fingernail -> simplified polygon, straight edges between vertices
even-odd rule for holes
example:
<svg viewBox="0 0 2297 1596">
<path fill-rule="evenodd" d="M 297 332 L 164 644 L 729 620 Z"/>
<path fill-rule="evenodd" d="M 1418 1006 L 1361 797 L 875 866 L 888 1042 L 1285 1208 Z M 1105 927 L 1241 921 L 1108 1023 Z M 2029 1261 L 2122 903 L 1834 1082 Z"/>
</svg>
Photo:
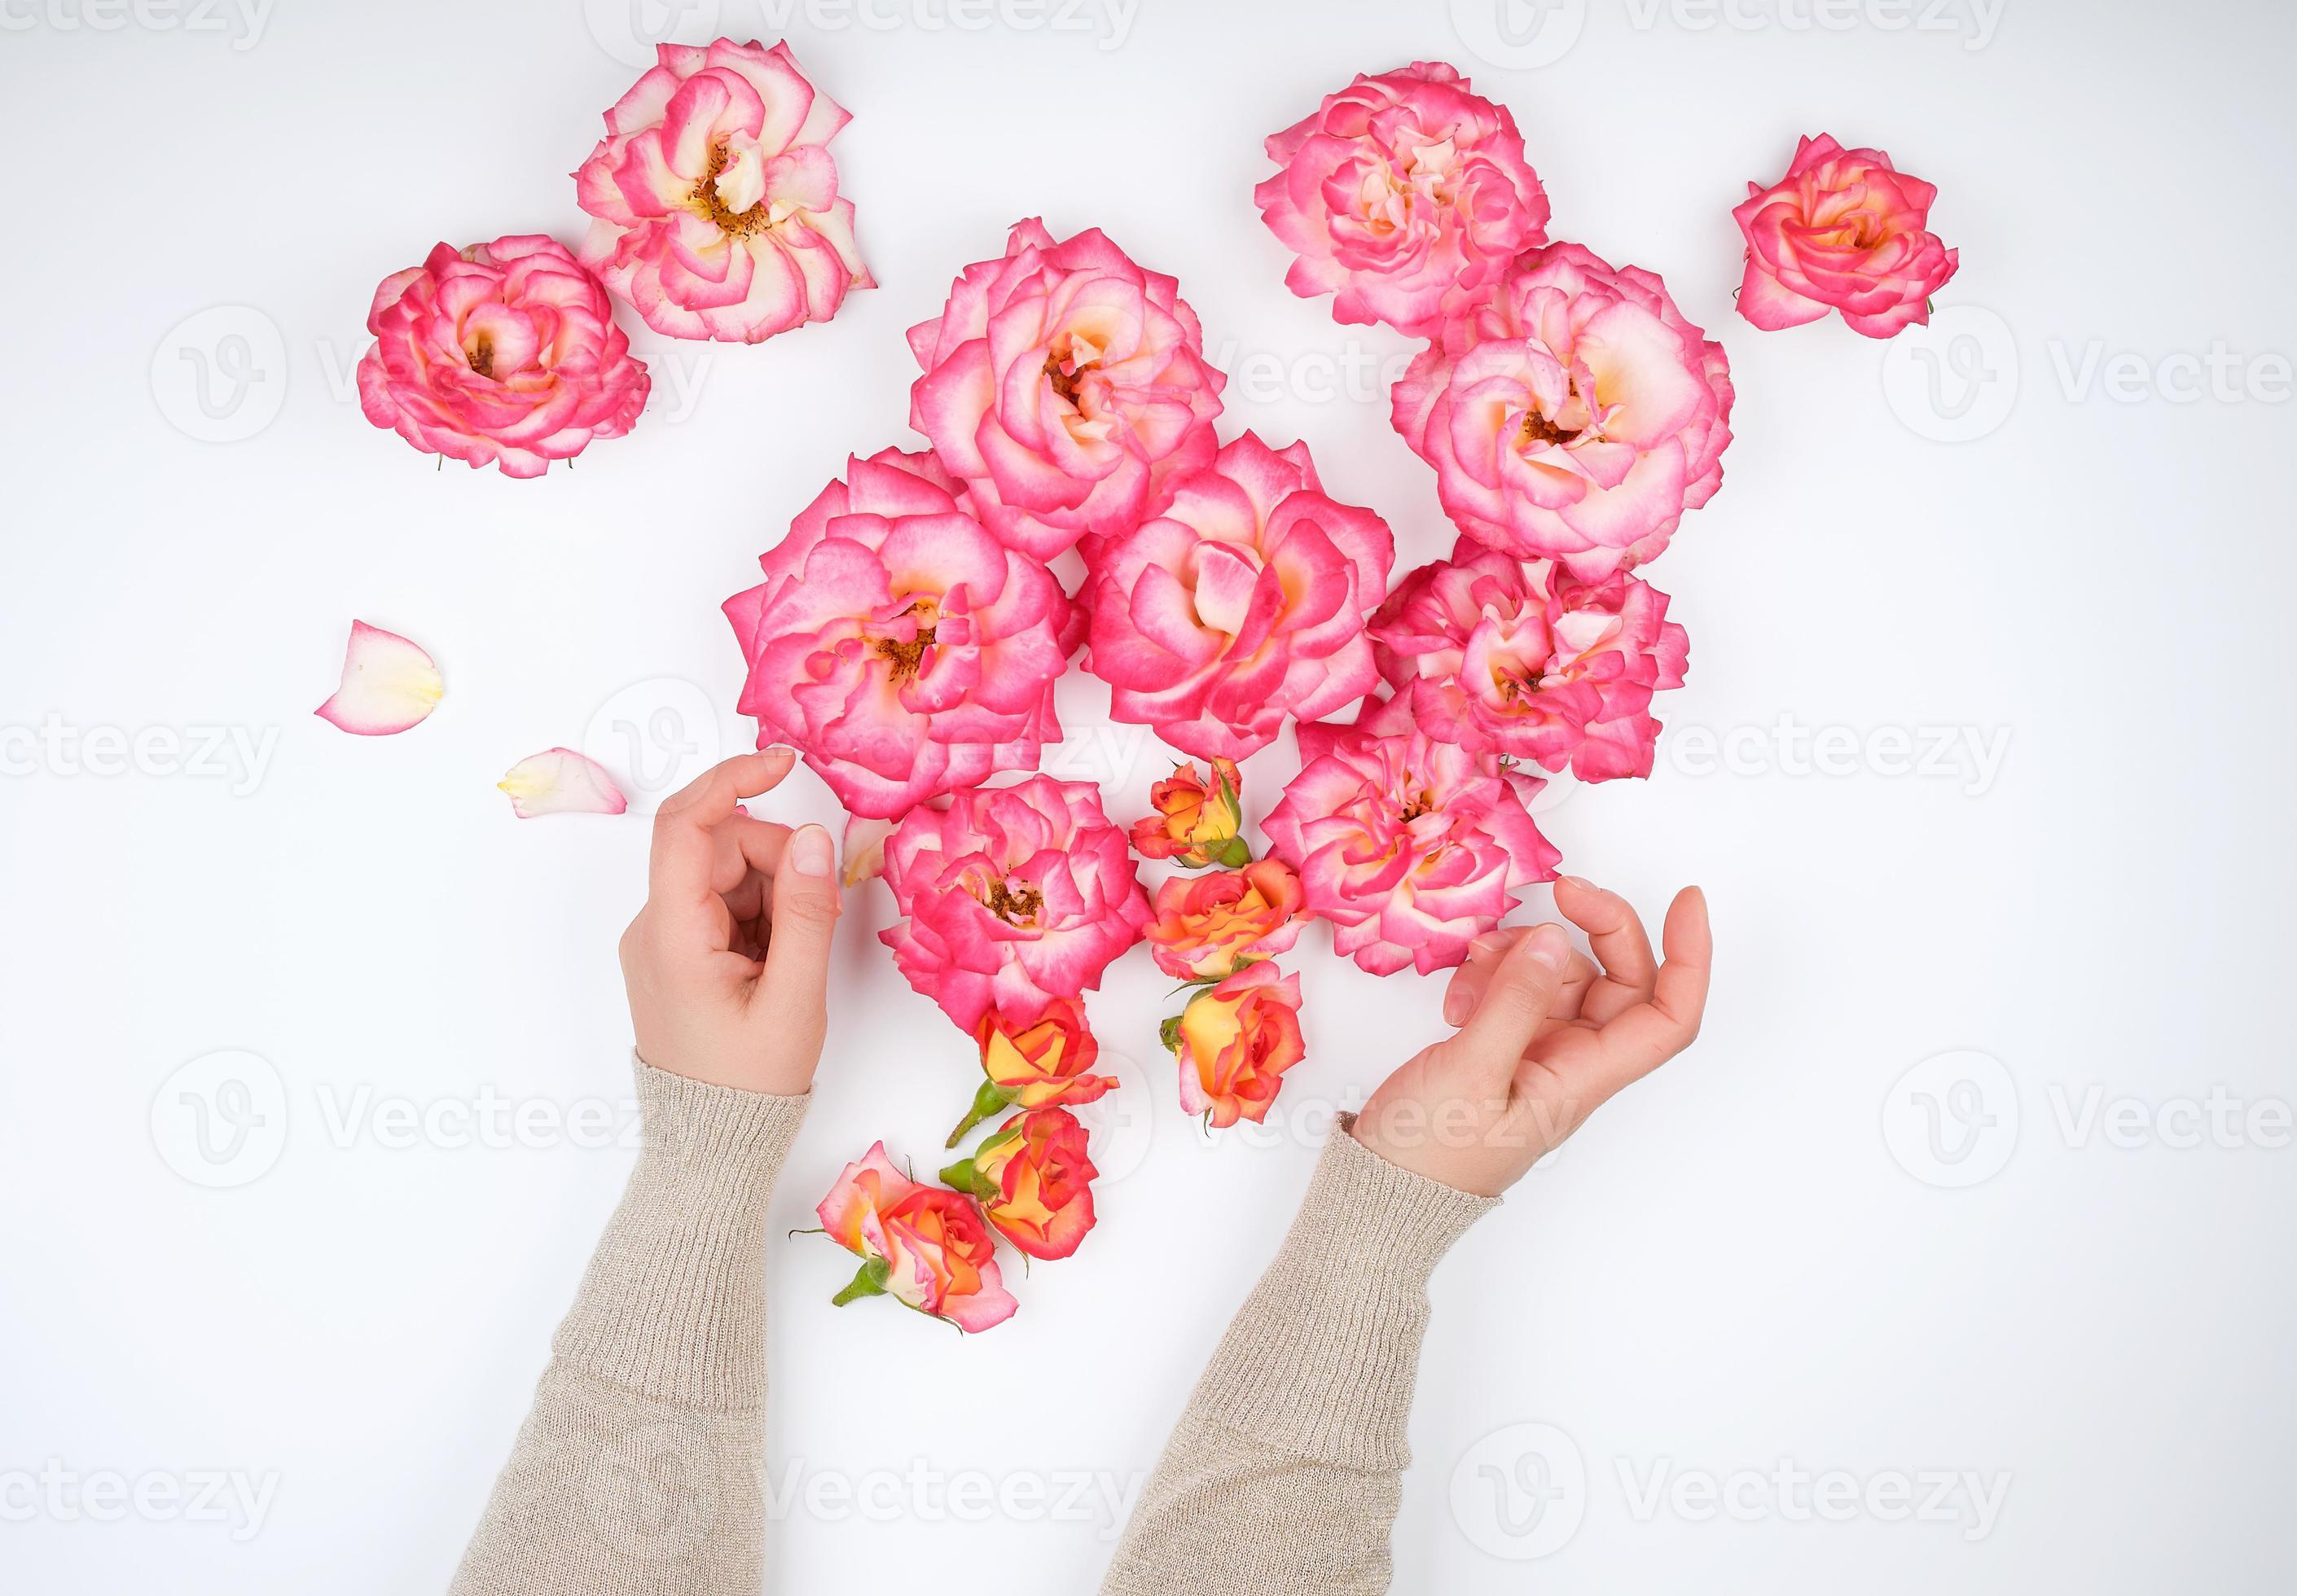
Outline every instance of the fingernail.
<svg viewBox="0 0 2297 1596">
<path fill-rule="evenodd" d="M 798 751 L 792 745 L 783 743 L 775 743 L 767 746 L 762 752 L 770 756 L 777 755 L 787 758 L 794 761 L 797 758 Z"/>
<path fill-rule="evenodd" d="M 1442 1011 L 1444 1023 L 1456 1027 L 1463 1023 L 1470 1010 L 1465 993 L 1455 986 L 1445 994 Z"/>
<path fill-rule="evenodd" d="M 1509 934 L 1495 931 L 1480 934 L 1470 942 L 1470 954 L 1489 957 L 1502 951 L 1508 946 L 1512 939 Z"/>
<path fill-rule="evenodd" d="M 1561 880 L 1579 889 L 1585 891 L 1599 891 L 1593 883 L 1583 877 L 1567 875 L 1560 877 Z"/>
<path fill-rule="evenodd" d="M 1568 941 L 1560 928 L 1550 924 L 1535 927 L 1528 937 L 1528 957 L 1535 962 L 1552 972 L 1560 972 L 1568 961 L 1570 950 Z"/>
<path fill-rule="evenodd" d="M 786 857 L 793 870 L 803 876 L 827 877 L 832 872 L 833 845 L 827 832 L 819 827 L 808 824 L 793 834 L 787 845 Z"/>
</svg>

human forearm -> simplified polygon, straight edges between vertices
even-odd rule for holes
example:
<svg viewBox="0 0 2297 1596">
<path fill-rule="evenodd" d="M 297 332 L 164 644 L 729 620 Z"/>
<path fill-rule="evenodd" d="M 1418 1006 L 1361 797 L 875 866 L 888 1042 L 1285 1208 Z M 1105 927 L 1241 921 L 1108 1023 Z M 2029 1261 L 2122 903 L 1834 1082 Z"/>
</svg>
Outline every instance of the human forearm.
<svg viewBox="0 0 2297 1596">
<path fill-rule="evenodd" d="M 618 1592 L 685 1596 L 755 1595 L 763 1555 L 757 1479 L 762 1457 L 765 1213 L 774 1182 L 809 1099 L 738 1091 L 637 1066 L 645 1138 L 640 1158 L 554 1343 L 554 1357 L 452 1586 L 455 1596 Z"/>
<path fill-rule="evenodd" d="M 1455 1238 L 1496 1201 L 1453 1190 L 1384 1162 L 1341 1130 L 1333 1134 L 1280 1252 L 1231 1323 L 1144 1491 L 1102 1587 L 1105 1596 L 1383 1592 L 1389 1584 L 1388 1534 L 1408 1454 L 1405 1434 L 1428 1311 L 1428 1276 Z"/>
</svg>

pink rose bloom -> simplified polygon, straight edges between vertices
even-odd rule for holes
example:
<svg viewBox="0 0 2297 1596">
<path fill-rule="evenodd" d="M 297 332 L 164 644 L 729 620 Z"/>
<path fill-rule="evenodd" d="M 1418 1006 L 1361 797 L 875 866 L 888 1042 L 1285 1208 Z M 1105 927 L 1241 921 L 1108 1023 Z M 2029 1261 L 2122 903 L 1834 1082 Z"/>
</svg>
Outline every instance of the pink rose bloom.
<svg viewBox="0 0 2297 1596">
<path fill-rule="evenodd" d="M 1848 327 L 1869 337 L 1889 338 L 1908 325 L 1927 325 L 1929 298 L 1956 273 L 1959 256 L 1928 229 L 1928 212 L 1938 191 L 1933 185 L 1896 171 L 1886 153 L 1873 149 L 1844 150 L 1830 135 L 1802 138 L 1788 174 L 1769 189 L 1750 183 L 1750 198 L 1733 211 L 1747 243 L 1746 269 L 1737 304 L 1741 314 L 1758 329 L 1773 330 L 1810 323 L 1839 309 Z"/>
<path fill-rule="evenodd" d="M 982 520 L 1010 546 L 1048 560 L 1083 538 L 1122 535 L 1165 506 L 1172 480 L 1210 461 L 1217 447 L 1211 426 L 1226 378 L 1203 359 L 1201 328 L 1172 277 L 1141 268 L 1097 229 L 1058 243 L 1033 218 L 1013 226 L 1003 258 L 968 266 L 954 284 L 941 317 L 911 328 L 907 337 L 924 374 L 912 388 L 910 418 L 951 473 L 966 481 Z"/>
<path fill-rule="evenodd" d="M 1012 787 L 961 791 L 944 808 L 922 807 L 910 811 L 886 841 L 884 875 L 906 920 L 880 934 L 908 980 L 970 1033 L 993 1010 L 1009 1024 L 1031 1024 L 1053 1002 L 1098 986 L 1104 967 L 1140 939 L 1152 916 L 1123 833 L 1106 819 L 1095 786 L 1036 775 Z"/>
<path fill-rule="evenodd" d="M 1286 284 L 1303 298 L 1334 292 L 1333 316 L 1342 323 L 1384 322 L 1414 336 L 1433 336 L 1445 315 L 1468 302 L 1497 278 L 1516 253 L 1545 242 L 1549 203 L 1509 110 L 1470 92 L 1469 81 L 1445 63 L 1420 62 L 1376 77 L 1359 75 L 1347 88 L 1327 96 L 1315 113 L 1266 140 L 1266 153 L 1285 169 L 1256 186 L 1255 199 L 1272 231 L 1298 255 Z"/>
<path fill-rule="evenodd" d="M 1450 559 L 1421 567 L 1406 576 L 1374 618 L 1371 629 L 1383 676 L 1427 735 L 1478 753 L 1524 761 L 1589 781 L 1650 775 L 1660 724 L 1648 712 L 1654 690 L 1682 686 L 1689 646 L 1684 627 L 1665 620 L 1668 596 L 1623 572 L 1593 584 L 1578 582 L 1548 561 L 1526 563 L 1462 539 Z"/>
<path fill-rule="evenodd" d="M 759 720 L 761 746 L 780 740 L 799 749 L 852 814 L 889 819 L 936 794 L 976 785 L 997 770 L 1035 768 L 1043 743 L 1060 740 L 1053 689 L 1069 653 L 1071 605 L 1057 580 L 1041 564 L 1009 550 L 959 505 L 952 483 L 929 456 L 888 450 L 850 463 L 846 481 L 832 481 L 794 521 L 786 539 L 760 559 L 766 580 L 724 605 L 751 668 L 738 707 Z"/>
<path fill-rule="evenodd" d="M 1154 726 L 1172 745 L 1205 758 L 1242 759 L 1272 742 L 1288 714 L 1310 721 L 1338 712 L 1363 696 L 1378 680 L 1363 617 L 1384 594 L 1394 553 L 1393 534 L 1376 513 L 1338 504 L 1323 495 L 1305 442 L 1273 451 L 1249 432 L 1223 447 L 1211 465 L 1179 481 L 1167 511 L 1100 550 L 1083 600 L 1090 611 L 1090 669 L 1112 684 L 1112 712 L 1117 720 Z"/>
<path fill-rule="evenodd" d="M 1508 554 L 1558 559 L 1585 581 L 1654 557 L 1666 547 L 1684 510 L 1704 505 L 1720 485 L 1733 392 L 1725 351 L 1683 317 L 1657 276 L 1634 267 L 1613 268 L 1577 243 L 1557 243 L 1527 254 L 1511 267 L 1489 299 L 1445 325 L 1441 339 L 1416 358 L 1393 391 L 1394 424 L 1412 448 L 1436 468 L 1440 502 L 1466 533 Z"/>
<path fill-rule="evenodd" d="M 547 235 L 509 235 L 459 251 L 441 242 L 421 266 L 392 274 L 378 285 L 366 323 L 377 341 L 361 359 L 356 374 L 362 412 L 375 425 L 392 429 L 419 449 L 465 461 L 474 468 L 494 462 L 506 476 L 541 476 L 551 461 L 577 456 L 593 439 L 622 437 L 634 425 L 649 393 L 650 379 L 613 320 L 611 301 L 597 280 Z"/>
<path fill-rule="evenodd" d="M 707 47 L 660 44 L 657 62 L 605 116 L 608 133 L 576 173 L 579 204 L 595 218 L 581 254 L 655 331 L 671 336 L 753 343 L 807 322 L 829 320 L 850 288 L 875 287 L 853 236 L 853 206 L 838 195 L 836 167 L 826 147 L 850 115 L 811 86 L 784 43 L 769 49 L 721 38 Z"/>
<path fill-rule="evenodd" d="M 1386 975 L 1411 964 L 1421 974 L 1462 963 L 1472 938 L 1494 927 L 1515 902 L 1514 887 L 1552 878 L 1560 856 L 1535 827 L 1514 785 L 1496 771 L 1492 760 L 1412 730 L 1382 731 L 1322 724 L 1298 728 L 1304 768 L 1263 824 L 1272 851 L 1299 873 L 1307 909 L 1335 923 L 1335 948 L 1371 973 Z"/>
</svg>

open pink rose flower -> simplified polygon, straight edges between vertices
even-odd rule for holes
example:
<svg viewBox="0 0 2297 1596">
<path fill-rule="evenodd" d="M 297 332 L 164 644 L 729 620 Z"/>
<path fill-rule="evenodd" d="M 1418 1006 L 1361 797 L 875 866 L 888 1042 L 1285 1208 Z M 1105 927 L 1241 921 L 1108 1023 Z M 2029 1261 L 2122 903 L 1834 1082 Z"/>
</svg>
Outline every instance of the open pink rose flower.
<svg viewBox="0 0 2297 1596">
<path fill-rule="evenodd" d="M 1619 572 L 1593 584 L 1577 581 L 1550 561 L 1524 562 L 1462 539 L 1449 560 L 1420 567 L 1404 577 L 1371 623 L 1381 672 L 1421 731 L 1476 753 L 1509 757 L 1590 781 L 1650 775 L 1660 726 L 1648 712 L 1654 691 L 1683 685 L 1688 638 L 1683 626 L 1665 621 L 1668 596 L 1640 580 Z"/>
<path fill-rule="evenodd" d="M 942 316 L 909 330 L 909 342 L 924 373 L 912 388 L 910 419 L 951 473 L 967 482 L 977 514 L 1009 545 L 1047 560 L 1086 537 L 1118 536 L 1165 507 L 1173 479 L 1209 461 L 1217 447 L 1211 429 L 1226 378 L 1204 362 L 1201 328 L 1171 276 L 1143 269 L 1097 229 L 1057 243 L 1033 218 L 1013 226 L 1003 258 L 968 266 L 954 284 Z"/>
<path fill-rule="evenodd" d="M 1422 974 L 1463 962 L 1472 938 L 1494 927 L 1516 901 L 1513 888 L 1552 878 L 1560 855 L 1536 829 L 1517 789 L 1489 758 L 1410 729 L 1388 733 L 1324 724 L 1298 728 L 1304 768 L 1263 824 L 1273 851 L 1298 871 L 1307 909 L 1335 923 L 1335 948 L 1373 974 L 1387 975 L 1411 965 Z"/>
<path fill-rule="evenodd" d="M 613 319 L 612 302 L 600 283 L 556 241 L 545 235 L 509 235 L 459 251 L 441 242 L 423 263 L 385 277 L 376 291 L 366 325 L 376 339 L 356 369 L 361 411 L 376 426 L 393 430 L 419 449 L 482 466 L 493 462 L 508 477 L 539 477 L 553 460 L 572 458 L 595 439 L 621 437 L 634 426 L 649 394 L 649 377 Z"/>
<path fill-rule="evenodd" d="M 1393 422 L 1409 445 L 1436 469 L 1440 502 L 1464 532 L 1508 554 L 1558 559 L 1585 581 L 1652 558 L 1667 546 L 1684 511 L 1705 504 L 1719 486 L 1733 394 L 1724 350 L 1684 317 L 1656 275 L 1634 267 L 1614 268 L 1578 244 L 1559 242 L 1527 254 L 1511 267 L 1486 301 L 1446 323 L 1440 339 L 1416 358 L 1393 391 Z"/>
<path fill-rule="evenodd" d="M 1097 987 L 1105 967 L 1139 940 L 1152 917 L 1123 832 L 1107 821 L 1094 786 L 1038 775 L 1011 787 L 959 791 L 946 806 L 911 810 L 886 842 L 884 875 L 906 920 L 880 934 L 909 982 L 971 1033 L 992 1010 L 1009 1024 L 1030 1024 L 1054 1002 Z"/>
<path fill-rule="evenodd" d="M 808 80 L 784 43 L 769 49 L 721 38 L 707 46 L 658 45 L 658 61 L 605 116 L 608 133 L 576 173 L 579 203 L 594 219 L 582 256 L 659 333 L 678 337 L 754 343 L 804 323 L 830 319 L 850 289 L 875 286 L 857 247 L 852 202 L 838 195 L 836 170 L 826 146 L 851 117 Z"/>
<path fill-rule="evenodd" d="M 1286 283 L 1300 297 L 1334 292 L 1333 314 L 1340 323 L 1386 323 L 1416 337 L 1433 335 L 1445 313 L 1474 299 L 1519 251 L 1544 242 L 1550 206 L 1510 111 L 1474 94 L 1455 69 L 1441 62 L 1419 62 L 1377 77 L 1359 75 L 1347 88 L 1328 95 L 1314 114 L 1266 140 L 1266 154 L 1285 169 L 1257 185 L 1254 197 L 1272 231 L 1298 255 Z"/>
<path fill-rule="evenodd" d="M 1758 329 L 1775 330 L 1813 322 L 1837 309 L 1850 328 L 1869 337 L 1889 338 L 1908 325 L 1927 325 L 1929 298 L 1955 274 L 1959 255 L 1929 230 L 1928 213 L 1938 192 L 1933 185 L 1897 171 L 1886 153 L 1872 149 L 1844 150 L 1830 135 L 1803 137 L 1787 175 L 1768 188 L 1750 182 L 1750 197 L 1733 212 L 1747 242 L 1746 268 L 1737 303 L 1741 313 Z"/>
<path fill-rule="evenodd" d="M 1272 742 L 1288 715 L 1310 721 L 1336 712 L 1362 697 L 1378 680 L 1363 618 L 1383 596 L 1394 555 L 1394 537 L 1379 514 L 1325 497 L 1304 442 L 1274 451 L 1247 432 L 1223 448 L 1211 465 L 1178 481 L 1170 508 L 1101 549 L 1083 599 L 1091 613 L 1090 669 L 1113 685 L 1112 712 L 1116 720 L 1150 725 L 1174 747 L 1206 758 L 1242 759 Z"/>
<path fill-rule="evenodd" d="M 1007 548 L 958 504 L 952 483 L 930 457 L 888 450 L 851 462 L 845 481 L 833 481 L 794 522 L 787 538 L 760 559 L 766 580 L 724 605 L 751 668 L 738 707 L 759 720 L 761 746 L 780 740 L 798 748 L 853 814 L 891 819 L 933 795 L 974 786 L 996 770 L 1035 768 L 1042 744 L 1060 740 L 1052 692 L 1069 653 L 1071 603 L 1045 567 Z"/>
</svg>

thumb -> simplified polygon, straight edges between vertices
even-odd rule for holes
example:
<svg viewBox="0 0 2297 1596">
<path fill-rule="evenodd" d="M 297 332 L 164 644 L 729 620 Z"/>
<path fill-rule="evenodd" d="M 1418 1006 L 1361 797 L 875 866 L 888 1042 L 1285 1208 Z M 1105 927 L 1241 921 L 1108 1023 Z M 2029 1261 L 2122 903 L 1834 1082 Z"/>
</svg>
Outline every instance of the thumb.
<svg viewBox="0 0 2297 1596">
<path fill-rule="evenodd" d="M 830 835 L 819 825 L 805 825 L 792 833 L 773 880 L 770 930 L 756 999 L 782 1036 L 810 1040 L 816 1050 L 826 1027 L 826 991 L 835 927 L 841 908 Z"/>
<path fill-rule="evenodd" d="M 1475 1010 L 1455 1040 L 1461 1051 L 1478 1065 L 1496 1072 L 1511 1073 L 1552 1010 L 1563 983 L 1572 950 L 1563 928 L 1552 923 L 1538 926 L 1515 942 L 1492 974 Z"/>
</svg>

